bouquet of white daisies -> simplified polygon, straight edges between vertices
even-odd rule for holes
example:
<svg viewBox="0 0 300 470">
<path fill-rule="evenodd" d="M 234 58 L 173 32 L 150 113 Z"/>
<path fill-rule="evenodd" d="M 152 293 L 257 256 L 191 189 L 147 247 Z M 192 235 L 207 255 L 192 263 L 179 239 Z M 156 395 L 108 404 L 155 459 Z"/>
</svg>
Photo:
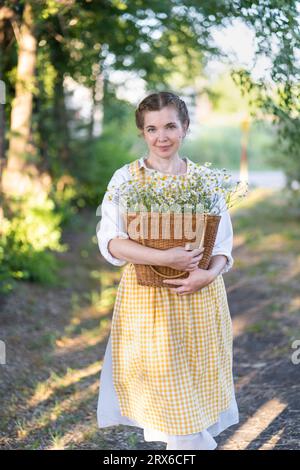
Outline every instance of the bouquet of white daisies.
<svg viewBox="0 0 300 470">
<path fill-rule="evenodd" d="M 210 169 L 211 164 L 208 162 L 203 165 L 194 164 L 189 174 L 179 175 L 163 175 L 153 170 L 151 177 L 147 180 L 134 177 L 118 186 L 111 186 L 108 190 L 108 199 L 118 204 L 121 212 L 125 213 L 125 223 L 129 238 L 146 246 L 161 249 L 166 249 L 177 246 L 184 246 L 187 242 L 191 248 L 204 246 L 203 256 L 199 263 L 199 267 L 203 269 L 208 268 L 221 217 L 221 213 L 232 206 L 247 193 L 248 185 L 239 181 L 233 183 L 232 176 L 224 169 Z M 149 265 L 134 264 L 139 285 L 158 286 L 163 286 L 162 281 L 164 277 L 170 278 L 188 275 L 168 267 L 157 267 Z"/>
<path fill-rule="evenodd" d="M 142 181 L 134 177 L 118 186 L 112 185 L 108 191 L 108 199 L 117 201 L 127 212 L 150 211 L 164 212 L 168 211 L 175 212 L 191 211 L 192 213 L 201 212 L 205 214 L 217 215 L 233 206 L 236 202 L 247 194 L 248 188 L 248 184 L 240 181 L 232 182 L 232 176 L 225 168 L 221 169 L 210 169 L 211 163 L 207 162 L 203 165 L 195 164 L 189 175 L 163 175 L 156 171 L 153 172 L 150 182 Z"/>
</svg>

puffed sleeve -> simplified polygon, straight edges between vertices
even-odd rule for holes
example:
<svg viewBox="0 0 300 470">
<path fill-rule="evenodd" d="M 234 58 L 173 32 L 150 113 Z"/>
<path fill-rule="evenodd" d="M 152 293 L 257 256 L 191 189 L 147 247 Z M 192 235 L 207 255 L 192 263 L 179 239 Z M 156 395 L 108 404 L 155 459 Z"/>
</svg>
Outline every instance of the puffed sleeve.
<svg viewBox="0 0 300 470">
<path fill-rule="evenodd" d="M 225 211 L 221 212 L 221 220 L 220 220 L 217 234 L 214 246 L 212 253 L 212 256 L 219 255 L 225 255 L 227 258 L 227 262 L 222 270 L 219 274 L 223 274 L 229 271 L 232 267 L 234 263 L 234 260 L 232 256 L 233 238 L 233 231 L 231 218 L 227 208 Z"/>
<path fill-rule="evenodd" d="M 96 231 L 99 249 L 103 257 L 110 263 L 116 266 L 122 266 L 126 264 L 126 260 L 116 258 L 108 251 L 108 244 L 111 239 L 116 238 L 122 238 L 126 239 L 130 237 L 125 230 L 124 221 L 120 207 L 116 199 L 111 201 L 108 197 L 109 193 L 107 190 L 101 204 L 100 211 L 101 219 L 97 226 Z M 125 164 L 123 167 L 115 171 L 107 187 L 108 190 L 114 186 L 118 186 L 129 178 L 128 171 Z"/>
</svg>

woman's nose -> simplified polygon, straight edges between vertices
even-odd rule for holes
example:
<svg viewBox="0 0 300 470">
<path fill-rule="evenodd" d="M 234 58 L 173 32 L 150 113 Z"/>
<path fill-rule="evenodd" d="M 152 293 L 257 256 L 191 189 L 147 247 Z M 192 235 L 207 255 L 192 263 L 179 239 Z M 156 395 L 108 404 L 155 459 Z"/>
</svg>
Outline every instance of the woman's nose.
<svg viewBox="0 0 300 470">
<path fill-rule="evenodd" d="M 165 132 L 163 131 L 161 132 L 159 132 L 158 135 L 158 141 L 162 141 L 162 142 L 167 140 L 167 136 Z"/>
</svg>

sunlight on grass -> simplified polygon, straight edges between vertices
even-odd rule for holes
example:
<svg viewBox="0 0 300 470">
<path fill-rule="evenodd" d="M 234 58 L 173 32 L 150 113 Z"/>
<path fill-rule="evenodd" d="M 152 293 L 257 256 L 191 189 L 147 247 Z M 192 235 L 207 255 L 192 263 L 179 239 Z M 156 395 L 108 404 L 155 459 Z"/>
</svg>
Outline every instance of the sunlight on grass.
<svg viewBox="0 0 300 470">
<path fill-rule="evenodd" d="M 63 399 L 60 398 L 56 400 L 52 406 L 48 405 L 46 409 L 41 411 L 40 416 L 34 416 L 31 422 L 27 422 L 27 433 L 37 430 L 41 430 L 46 428 L 54 423 L 57 427 L 59 419 L 59 428 L 71 426 L 73 431 L 74 426 L 74 422 L 76 419 L 81 420 L 81 416 L 78 416 L 78 410 L 84 410 L 90 400 L 97 394 L 99 387 L 99 378 L 90 385 L 86 385 L 79 390 L 75 390 L 72 394 L 69 393 L 67 398 Z M 61 441 L 63 436 L 60 430 L 59 433 L 52 436 L 56 439 L 51 444 L 52 448 L 55 446 L 64 445 L 64 441 Z M 73 370 L 71 374 L 75 374 Z M 71 378 L 69 382 L 73 382 Z M 37 406 L 35 404 L 31 406 Z"/>
<path fill-rule="evenodd" d="M 49 416 L 50 420 L 55 422 L 58 419 L 56 418 L 62 414 L 62 410 L 61 403 L 59 399 L 57 399 L 51 409 Z"/>
<path fill-rule="evenodd" d="M 235 258 L 235 268 L 244 270 L 246 274 L 252 278 L 262 277 L 271 286 L 279 282 L 287 285 L 291 283 L 295 285 L 300 274 L 300 258 L 298 254 L 300 249 L 300 238 L 299 225 L 289 209 L 286 192 L 265 188 L 257 188 L 249 192 L 248 197 L 242 201 L 236 208 L 232 208 L 232 212 L 236 216 L 233 221 L 234 239 L 234 250 L 242 249 L 241 256 L 243 260 L 239 265 L 239 257 Z"/>
<path fill-rule="evenodd" d="M 104 289 L 103 289 L 100 297 L 95 305 L 97 309 L 98 312 L 102 314 L 109 312 L 113 308 L 116 296 L 117 288 L 115 287 L 108 287 Z"/>
<path fill-rule="evenodd" d="M 235 382 L 235 387 L 236 391 L 239 391 L 244 387 L 252 383 L 252 382 L 255 378 L 257 372 L 255 371 L 257 370 L 252 370 L 247 374 L 245 374 L 241 377 Z"/>
<path fill-rule="evenodd" d="M 27 436 L 26 421 L 25 419 L 19 419 L 15 421 L 15 425 L 17 434 L 17 437 L 23 439 L 21 438 L 25 438 Z"/>
<path fill-rule="evenodd" d="M 99 289 L 92 289 L 91 291 L 83 293 L 80 297 L 77 293 L 73 293 L 71 299 L 71 309 L 75 317 L 85 318 L 89 317 L 95 317 L 99 314 L 103 315 L 108 314 L 113 310 L 115 300 L 119 282 L 121 276 L 121 272 L 102 270 L 95 270 L 90 272 L 90 277 L 99 280 L 100 285 Z M 88 307 L 82 307 L 81 303 L 82 299 L 90 304 Z"/>
<path fill-rule="evenodd" d="M 65 446 L 65 440 L 63 434 L 62 434 L 59 432 L 54 432 L 50 431 L 49 433 L 51 441 L 51 443 L 47 448 L 46 446 L 46 450 L 64 450 Z"/>
<path fill-rule="evenodd" d="M 109 285 L 108 287 L 102 287 L 101 291 L 93 290 L 87 293 L 82 297 L 90 303 L 90 307 L 84 310 L 90 311 L 93 316 L 100 313 L 102 315 L 110 313 L 113 309 L 115 299 L 117 290 L 117 286 L 113 286 Z"/>
<path fill-rule="evenodd" d="M 286 242 L 286 238 L 283 233 L 273 233 L 269 235 L 264 235 L 264 236 L 260 241 L 260 249 L 266 251 L 281 250 L 285 249 Z"/>
<path fill-rule="evenodd" d="M 70 449 L 74 448 L 75 445 L 79 445 L 88 442 L 89 448 L 102 449 L 108 448 L 104 440 L 101 436 L 97 437 L 97 433 L 99 432 L 99 428 L 95 425 L 88 421 L 87 424 L 79 423 L 73 426 L 71 431 L 55 433 L 56 434 L 50 433 L 51 439 L 50 444 L 46 448 L 47 450 Z M 97 438 L 97 443 L 91 442 Z"/>
<path fill-rule="evenodd" d="M 99 280 L 102 287 L 107 287 L 119 282 L 122 274 L 122 270 L 114 270 L 110 271 L 102 268 L 103 269 L 97 270 L 92 270 L 90 273 L 90 277 L 93 279 L 97 279 Z"/>
<path fill-rule="evenodd" d="M 269 450 L 274 449 L 274 448 L 276 445 L 284 435 L 284 433 L 286 426 L 283 426 L 277 433 L 272 436 L 261 446 L 260 446 L 258 450 Z"/>
<path fill-rule="evenodd" d="M 259 438 L 259 437 L 278 416 L 283 413 L 287 406 L 286 404 L 281 402 L 279 398 L 273 398 L 265 403 L 251 416 L 239 427 L 230 438 L 230 440 L 236 442 L 238 445 L 238 449 L 244 449 L 252 442 Z"/>
<path fill-rule="evenodd" d="M 80 310 L 80 297 L 78 293 L 76 292 L 72 292 L 71 299 L 71 308 L 72 312 L 77 312 L 75 311 Z"/>
<path fill-rule="evenodd" d="M 39 382 L 33 395 L 28 402 L 28 406 L 36 406 L 42 402 L 48 399 L 54 394 L 56 390 L 63 388 L 69 387 L 70 385 L 75 384 L 84 378 L 88 377 L 97 373 L 100 373 L 103 361 L 98 361 L 94 363 L 83 369 L 77 369 L 68 368 L 66 375 L 60 376 L 52 371 L 50 377 L 44 382 Z"/>
<path fill-rule="evenodd" d="M 235 315 L 232 319 L 233 335 L 235 339 L 243 334 L 252 327 L 251 326 L 258 322 L 257 315 L 258 310 L 261 312 L 265 312 L 266 307 L 272 303 L 272 299 L 267 299 L 254 306 L 253 307 L 241 312 L 240 315 Z"/>
<path fill-rule="evenodd" d="M 80 334 L 74 337 L 63 336 L 56 340 L 56 344 L 57 348 L 53 353 L 54 356 L 61 356 L 67 353 L 83 350 L 89 347 L 95 346 L 99 344 L 105 340 L 109 334 L 110 330 L 111 321 L 107 319 L 102 319 L 97 327 L 93 328 L 85 329 L 81 329 Z M 70 329 L 66 328 L 66 332 L 70 333 Z"/>
<path fill-rule="evenodd" d="M 296 255 L 288 267 L 283 274 L 283 278 L 286 284 L 287 283 L 300 276 L 300 255 Z"/>
<path fill-rule="evenodd" d="M 243 199 L 238 202 L 236 206 L 234 206 L 229 210 L 231 214 L 235 215 L 236 213 L 238 216 L 238 211 L 246 209 L 250 209 L 256 206 L 257 204 L 262 203 L 269 197 L 275 195 L 279 191 L 267 188 L 256 188 L 254 189 L 250 189 L 248 195 Z"/>
<path fill-rule="evenodd" d="M 296 313 L 300 315 L 300 296 L 296 296 L 290 301 L 289 306 L 289 313 Z"/>
<path fill-rule="evenodd" d="M 272 254 L 280 251 L 281 252 L 288 253 L 296 249 L 296 241 L 289 235 L 285 232 L 281 231 L 282 227 L 278 227 L 277 230 L 280 230 L 280 233 L 273 233 L 269 234 L 265 233 L 261 230 L 252 231 L 245 236 L 245 240 L 247 244 L 252 246 L 256 248 L 261 252 L 271 252 Z M 273 228 L 276 230 L 276 227 Z"/>
</svg>

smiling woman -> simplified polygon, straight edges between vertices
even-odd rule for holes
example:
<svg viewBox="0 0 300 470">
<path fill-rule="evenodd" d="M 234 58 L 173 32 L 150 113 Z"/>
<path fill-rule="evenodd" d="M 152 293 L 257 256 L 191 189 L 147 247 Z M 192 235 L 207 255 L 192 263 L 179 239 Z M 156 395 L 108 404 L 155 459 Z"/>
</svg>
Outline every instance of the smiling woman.
<svg viewBox="0 0 300 470">
<path fill-rule="evenodd" d="M 161 250 L 143 246 L 129 238 L 124 226 L 117 201 L 108 201 L 107 192 L 102 203 L 102 219 L 97 235 L 101 253 L 112 264 L 122 266 L 127 262 L 118 287 L 113 314 L 111 334 L 106 349 L 101 376 L 97 414 L 99 427 L 124 424 L 143 428 L 145 441 L 164 441 L 167 445 L 166 449 L 215 449 L 218 443 L 212 438 L 231 425 L 238 423 L 239 417 L 235 396 L 232 372 L 232 327 L 225 287 L 222 275 L 232 267 L 233 259 L 231 255 L 233 236 L 231 221 L 228 211 L 223 211 L 209 269 L 204 270 L 197 267 L 201 256 L 199 249 L 189 251 L 184 248 Z M 128 180 L 132 175 L 147 180 L 153 171 L 174 175 L 184 174 L 189 179 L 193 163 L 189 158 L 180 158 L 178 151 L 189 126 L 188 113 L 184 102 L 176 95 L 165 91 L 146 97 L 136 111 L 136 122 L 148 146 L 148 155 L 120 168 L 111 179 L 109 186 Z M 190 271 L 189 276 L 181 281 L 182 287 L 155 287 L 138 285 L 134 264 L 145 264 L 172 267 L 176 269 Z"/>
<path fill-rule="evenodd" d="M 142 135 L 148 147 L 148 154 L 147 163 L 149 167 L 160 171 L 164 173 L 175 174 L 184 173 L 186 169 L 184 163 L 177 153 L 187 132 L 190 121 L 187 108 L 184 102 L 178 96 L 170 94 L 151 95 L 141 102 L 136 112 L 136 123 L 138 128 L 142 131 Z M 164 96 L 165 101 L 163 106 L 157 102 L 157 106 L 153 106 L 153 100 L 158 99 L 162 100 Z M 169 102 L 166 101 L 169 96 Z"/>
</svg>

